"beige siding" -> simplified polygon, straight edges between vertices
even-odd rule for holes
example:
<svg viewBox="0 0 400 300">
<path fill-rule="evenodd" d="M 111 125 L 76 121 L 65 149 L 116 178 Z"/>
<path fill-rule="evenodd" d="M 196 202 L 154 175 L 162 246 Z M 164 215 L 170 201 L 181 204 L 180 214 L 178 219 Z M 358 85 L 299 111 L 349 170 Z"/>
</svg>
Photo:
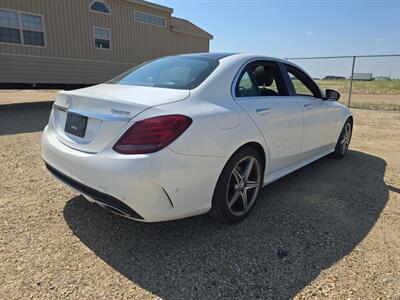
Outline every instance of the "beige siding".
<svg viewBox="0 0 400 300">
<path fill-rule="evenodd" d="M 157 57 L 181 53 L 204 52 L 209 52 L 209 39 L 175 32 L 170 29 L 170 12 L 154 9 L 143 5 L 130 3 L 122 0 L 106 0 L 112 11 L 111 16 L 89 11 L 89 5 L 93 0 L 0 0 L 0 8 L 11 9 L 39 14 L 43 15 L 44 20 L 46 47 L 39 47 L 5 44 L 0 43 L 0 54 L 7 54 L 20 55 L 25 62 L 34 56 L 51 57 L 45 62 L 51 65 L 47 68 L 38 66 L 38 60 L 31 64 L 21 65 L 26 74 L 19 76 L 31 80 L 27 74 L 34 72 L 41 76 L 52 79 L 54 62 L 54 58 L 60 58 L 72 60 L 87 60 L 89 65 L 109 63 L 113 62 L 117 65 L 135 65 Z M 167 27 L 165 28 L 134 22 L 133 15 L 134 9 L 162 16 L 167 19 Z M 111 50 L 99 49 L 94 49 L 93 32 L 93 26 L 111 29 Z M 6 65 L 1 64 L 0 75 L 0 82 L 10 82 L 10 80 L 3 81 L 6 73 L 15 73 L 18 65 L 12 70 L 5 68 Z M 107 65 L 97 67 L 103 70 L 116 70 Z M 60 61 L 57 66 L 68 67 L 67 63 Z M 33 67 L 37 69 L 27 70 Z M 14 67 L 8 63 L 7 66 Z"/>
<path fill-rule="evenodd" d="M 0 65 L 2 66 L 0 72 L 0 83 L 27 83 L 31 84 L 36 83 L 91 84 L 95 84 L 104 82 L 130 69 L 134 65 L 109 62 L 103 63 L 99 63 L 94 61 L 90 61 L 71 59 L 66 59 L 32 56 L 23 56 L 4 54 L 0 54 Z M 2 70 L 7 70 L 6 72 Z"/>
</svg>

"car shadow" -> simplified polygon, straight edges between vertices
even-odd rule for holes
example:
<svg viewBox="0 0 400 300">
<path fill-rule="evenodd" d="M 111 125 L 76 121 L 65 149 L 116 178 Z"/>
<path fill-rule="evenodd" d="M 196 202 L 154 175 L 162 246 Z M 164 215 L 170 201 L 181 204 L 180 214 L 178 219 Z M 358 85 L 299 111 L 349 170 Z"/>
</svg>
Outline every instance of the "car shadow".
<svg viewBox="0 0 400 300">
<path fill-rule="evenodd" d="M 242 223 L 232 226 L 224 225 L 207 216 L 195 217 L 171 222 L 147 224 L 130 221 L 110 214 L 79 196 L 68 201 L 64 210 L 64 217 L 69 227 L 84 244 L 109 265 L 138 285 L 154 294 L 166 299 L 189 298 L 291 298 L 304 288 L 324 270 L 348 254 L 368 233 L 374 225 L 388 200 L 388 189 L 383 180 L 386 164 L 382 158 L 351 150 L 343 160 L 324 158 L 264 188 L 257 204 L 251 215 Z"/>
<path fill-rule="evenodd" d="M 48 101 L 44 102 L 36 102 L 24 103 L 6 104 L 0 105 L 0 136 L 5 135 L 9 135 L 23 133 L 28 133 L 42 131 L 48 122 L 53 102 L 54 101 Z"/>
</svg>

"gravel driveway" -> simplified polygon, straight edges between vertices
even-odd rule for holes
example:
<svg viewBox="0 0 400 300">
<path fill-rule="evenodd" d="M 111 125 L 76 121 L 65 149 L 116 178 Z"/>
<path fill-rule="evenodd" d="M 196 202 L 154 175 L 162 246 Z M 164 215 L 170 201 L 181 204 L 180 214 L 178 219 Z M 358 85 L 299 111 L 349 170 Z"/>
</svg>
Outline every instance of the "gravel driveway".
<svg viewBox="0 0 400 300">
<path fill-rule="evenodd" d="M 280 299 L 293 298 L 400 298 L 400 113 L 379 111 L 355 110 L 355 129 L 350 153 L 342 160 L 324 158 L 264 188 L 254 211 L 248 219 L 236 226 L 225 226 L 206 215 L 167 223 L 143 224 L 117 217 L 90 203 L 55 180 L 46 171 L 40 156 L 40 137 L 49 115 L 51 102 L 0 105 L 0 299 L 37 298 L 109 299 L 114 298 L 146 299 L 160 297 L 165 299 L 268 298 Z"/>
</svg>

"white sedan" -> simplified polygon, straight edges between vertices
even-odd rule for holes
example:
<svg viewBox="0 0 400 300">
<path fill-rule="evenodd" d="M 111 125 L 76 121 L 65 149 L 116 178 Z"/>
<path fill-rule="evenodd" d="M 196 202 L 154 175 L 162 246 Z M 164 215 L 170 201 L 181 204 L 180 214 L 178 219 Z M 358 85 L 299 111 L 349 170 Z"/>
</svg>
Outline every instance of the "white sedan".
<svg viewBox="0 0 400 300">
<path fill-rule="evenodd" d="M 107 83 L 72 91 L 63 91 L 58 94 L 42 138 L 42 156 L 48 169 L 53 175 L 89 200 L 117 214 L 136 220 L 148 222 L 164 221 L 208 213 L 224 222 L 233 223 L 243 220 L 255 205 L 261 187 L 274 181 L 328 154 L 340 159 L 347 153 L 352 133 L 353 118 L 349 109 L 338 103 L 339 93 L 333 90 L 322 91 L 314 81 L 299 67 L 287 61 L 268 57 L 246 54 L 206 53 L 165 57 L 139 65 Z"/>
</svg>

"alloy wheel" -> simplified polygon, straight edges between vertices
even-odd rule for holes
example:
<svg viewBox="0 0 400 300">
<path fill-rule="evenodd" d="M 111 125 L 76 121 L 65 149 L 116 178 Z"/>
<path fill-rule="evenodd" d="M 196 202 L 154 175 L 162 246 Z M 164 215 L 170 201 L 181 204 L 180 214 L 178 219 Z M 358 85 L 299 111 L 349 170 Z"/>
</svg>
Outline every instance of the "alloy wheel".
<svg viewBox="0 0 400 300">
<path fill-rule="evenodd" d="M 340 143 L 341 143 L 341 146 L 342 154 L 345 154 L 348 149 L 350 142 L 352 131 L 352 127 L 350 123 L 348 121 L 345 126 L 342 139 Z"/>
<path fill-rule="evenodd" d="M 251 209 L 255 202 L 261 185 L 261 170 L 259 162 L 253 156 L 246 156 L 239 161 L 233 169 L 228 182 L 226 197 L 229 211 L 236 216 L 241 216 L 247 213 Z"/>
</svg>

